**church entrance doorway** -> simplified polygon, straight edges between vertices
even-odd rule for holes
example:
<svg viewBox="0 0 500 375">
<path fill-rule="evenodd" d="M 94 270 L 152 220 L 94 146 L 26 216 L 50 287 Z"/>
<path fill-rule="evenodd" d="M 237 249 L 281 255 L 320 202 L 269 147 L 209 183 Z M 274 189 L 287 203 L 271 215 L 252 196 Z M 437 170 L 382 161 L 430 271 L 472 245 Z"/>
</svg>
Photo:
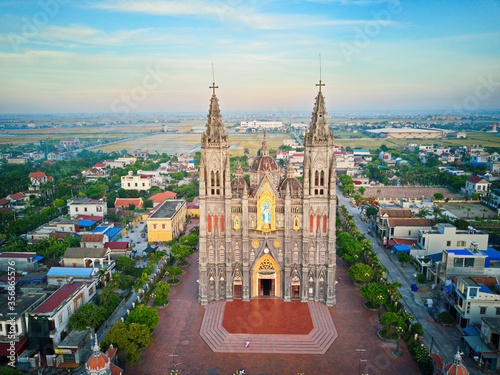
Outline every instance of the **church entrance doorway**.
<svg viewBox="0 0 500 375">
<path fill-rule="evenodd" d="M 260 279 L 260 291 L 259 295 L 268 296 L 274 296 L 274 280 L 270 279 Z"/>
<path fill-rule="evenodd" d="M 240 299 L 242 298 L 242 285 L 240 284 L 237 284 L 233 285 L 233 298 L 237 298 Z"/>
<path fill-rule="evenodd" d="M 292 298 L 295 299 L 299 299 L 300 297 L 300 285 L 292 285 Z"/>
</svg>

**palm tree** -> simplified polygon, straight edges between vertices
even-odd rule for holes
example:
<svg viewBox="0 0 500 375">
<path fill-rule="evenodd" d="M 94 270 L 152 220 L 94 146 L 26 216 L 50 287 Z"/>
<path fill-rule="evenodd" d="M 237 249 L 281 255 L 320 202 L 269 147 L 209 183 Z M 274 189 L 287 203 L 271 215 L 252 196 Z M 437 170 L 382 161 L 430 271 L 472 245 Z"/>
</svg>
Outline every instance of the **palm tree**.
<svg viewBox="0 0 500 375">
<path fill-rule="evenodd" d="M 443 209 L 440 205 L 436 204 L 432 207 L 432 212 L 434 216 L 434 220 L 437 220 L 440 215 L 442 214 L 443 210 Z"/>
<path fill-rule="evenodd" d="M 417 215 L 422 218 L 426 218 L 431 212 L 431 210 L 426 206 L 422 206 L 419 210 Z"/>
</svg>

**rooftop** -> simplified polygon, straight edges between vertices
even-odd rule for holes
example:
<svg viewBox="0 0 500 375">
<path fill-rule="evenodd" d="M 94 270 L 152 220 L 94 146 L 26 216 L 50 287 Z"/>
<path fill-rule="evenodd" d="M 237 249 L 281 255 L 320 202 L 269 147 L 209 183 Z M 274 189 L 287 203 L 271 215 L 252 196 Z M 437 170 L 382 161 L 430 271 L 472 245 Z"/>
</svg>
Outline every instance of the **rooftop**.
<svg viewBox="0 0 500 375">
<path fill-rule="evenodd" d="M 0 258 L 9 258 L 26 259 L 30 259 L 36 256 L 37 254 L 34 252 L 5 252 L 0 254 Z"/>
<path fill-rule="evenodd" d="M 68 247 L 65 253 L 64 254 L 64 258 L 104 258 L 106 255 L 107 251 L 103 248 L 92 248 L 72 247 Z"/>
<path fill-rule="evenodd" d="M 39 306 L 34 312 L 39 314 L 50 313 L 52 312 L 59 306 L 68 298 L 75 292 L 85 284 L 82 282 L 75 282 L 77 283 L 66 284 L 61 287 Z"/>
<path fill-rule="evenodd" d="M 94 269 L 93 268 L 73 267 L 51 267 L 48 273 L 47 272 L 47 276 L 53 276 L 74 277 L 91 277 L 93 273 Z"/>
<path fill-rule="evenodd" d="M 0 319 L 4 318 L 8 319 L 10 314 L 14 314 L 19 315 L 23 313 L 33 305 L 38 302 L 40 302 L 45 298 L 46 294 L 29 294 L 25 293 L 16 295 L 14 310 L 12 310 L 10 305 L 8 305 L 8 294 L 0 294 Z"/>
<path fill-rule="evenodd" d="M 185 200 L 166 200 L 164 203 L 149 216 L 150 219 L 171 218 L 172 218 L 179 209 L 185 204 Z"/>
</svg>

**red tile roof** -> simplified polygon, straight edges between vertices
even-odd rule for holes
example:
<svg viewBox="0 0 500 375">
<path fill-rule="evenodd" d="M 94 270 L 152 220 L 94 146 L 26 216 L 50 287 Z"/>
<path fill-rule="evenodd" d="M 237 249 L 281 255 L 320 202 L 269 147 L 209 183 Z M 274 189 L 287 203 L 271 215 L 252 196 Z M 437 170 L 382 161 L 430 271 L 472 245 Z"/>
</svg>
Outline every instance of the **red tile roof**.
<svg viewBox="0 0 500 375">
<path fill-rule="evenodd" d="M 29 259 L 37 255 L 36 254 L 35 252 L 5 252 L 0 254 L 0 258 L 14 258 L 25 259 Z"/>
<path fill-rule="evenodd" d="M 77 283 L 66 284 L 64 285 L 54 293 L 37 308 L 33 313 L 48 313 L 53 311 L 59 306 L 70 296 L 84 284 L 83 282 L 75 282 Z"/>
<path fill-rule="evenodd" d="M 123 370 L 119 367 L 112 363 L 110 365 L 111 375 L 121 375 L 123 374 Z"/>
<path fill-rule="evenodd" d="M 107 242 L 104 244 L 104 248 L 120 250 L 124 250 L 129 248 L 129 242 L 121 241 L 117 242 Z"/>
<path fill-rule="evenodd" d="M 136 208 L 142 208 L 143 204 L 143 202 L 141 198 L 116 198 L 115 203 L 115 207 L 118 208 L 127 208 L 131 204 L 135 205 Z"/>
<path fill-rule="evenodd" d="M 81 240 L 82 244 L 84 242 L 102 242 L 104 238 L 104 234 L 100 233 L 102 234 L 84 234 Z"/>
<path fill-rule="evenodd" d="M 97 168 L 104 168 L 106 167 L 106 163 L 97 163 L 92 167 Z"/>
<path fill-rule="evenodd" d="M 435 224 L 432 220 L 421 218 L 391 218 L 387 219 L 390 228 L 391 227 L 401 226 L 414 227 L 431 227 Z"/>
<path fill-rule="evenodd" d="M 380 217 L 385 216 L 389 218 L 410 218 L 412 217 L 412 213 L 410 209 L 380 209 L 379 212 Z"/>
<path fill-rule="evenodd" d="M 390 244 L 394 246 L 395 245 L 406 245 L 410 247 L 416 244 L 417 242 L 417 240 L 406 239 L 398 238 L 393 238 L 393 239 L 388 241 L 389 243 Z"/>
<path fill-rule="evenodd" d="M 10 201 L 4 198 L 1 198 L 0 201 L 0 206 L 2 206 L 10 203 Z"/>
<path fill-rule="evenodd" d="M 37 172 L 32 172 L 29 174 L 29 178 L 42 178 L 47 174 L 44 172 L 39 171 L 41 170 L 37 170 Z"/>
<path fill-rule="evenodd" d="M 84 220 L 88 220 L 98 222 L 102 221 L 104 218 L 104 216 L 100 216 L 84 215 L 79 215 L 81 214 L 77 215 L 78 218 Z"/>
<path fill-rule="evenodd" d="M 9 197 L 13 200 L 16 200 L 24 198 L 26 196 L 21 192 L 17 192 L 19 193 L 12 194 L 7 197 Z"/>
<path fill-rule="evenodd" d="M 151 200 L 155 203 L 161 203 L 165 201 L 167 199 L 175 199 L 177 195 L 178 194 L 170 191 L 165 191 L 165 192 L 154 194 L 156 195 L 154 195 L 147 199 L 150 200 Z"/>
<path fill-rule="evenodd" d="M 480 177 L 476 176 L 472 176 L 467 179 L 467 181 L 469 181 L 475 183 L 483 182 L 487 182 L 486 180 Z"/>
</svg>

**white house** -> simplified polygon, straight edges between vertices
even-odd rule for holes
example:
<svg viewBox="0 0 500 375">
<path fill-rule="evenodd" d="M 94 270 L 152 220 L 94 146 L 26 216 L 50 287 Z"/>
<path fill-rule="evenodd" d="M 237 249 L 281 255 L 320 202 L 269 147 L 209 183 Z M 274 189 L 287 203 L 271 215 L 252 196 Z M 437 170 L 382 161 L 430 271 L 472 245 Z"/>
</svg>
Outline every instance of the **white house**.
<svg viewBox="0 0 500 375">
<path fill-rule="evenodd" d="M 418 248 L 414 250 L 416 255 L 420 255 L 424 256 L 439 253 L 446 249 L 471 248 L 473 244 L 476 250 L 486 250 L 488 247 L 489 234 L 476 230 L 472 228 L 467 230 L 460 230 L 448 223 L 439 223 L 437 229 L 418 230 L 417 243 Z"/>
<path fill-rule="evenodd" d="M 153 180 L 153 176 L 147 175 L 133 175 L 133 171 L 129 171 L 127 176 L 121 176 L 121 188 L 128 190 L 147 190 L 151 189 L 152 184 Z"/>
<path fill-rule="evenodd" d="M 465 187 L 465 194 L 470 197 L 473 194 L 477 193 L 482 196 L 483 195 L 488 195 L 490 190 L 490 187 L 491 183 L 484 179 L 480 177 L 476 176 L 472 176 L 467 179 Z"/>
<path fill-rule="evenodd" d="M 76 198 L 68 200 L 67 204 L 69 208 L 69 212 L 71 217 L 79 215 L 100 216 L 105 216 L 107 213 L 107 206 L 106 202 L 102 199 L 79 198 Z"/>
</svg>

